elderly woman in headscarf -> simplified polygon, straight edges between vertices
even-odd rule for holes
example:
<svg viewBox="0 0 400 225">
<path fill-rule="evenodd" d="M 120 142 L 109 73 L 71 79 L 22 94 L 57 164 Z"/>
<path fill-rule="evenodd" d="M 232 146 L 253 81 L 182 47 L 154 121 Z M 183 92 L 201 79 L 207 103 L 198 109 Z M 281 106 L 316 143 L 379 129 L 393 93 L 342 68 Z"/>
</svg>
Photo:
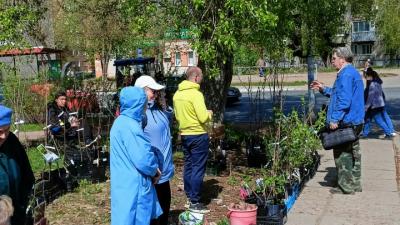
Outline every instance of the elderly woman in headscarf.
<svg viewBox="0 0 400 225">
<path fill-rule="evenodd" d="M 0 105 L 0 195 L 8 195 L 12 200 L 14 209 L 14 213 L 11 219 L 11 225 L 21 225 L 26 223 L 28 219 L 26 215 L 26 210 L 33 185 L 35 181 L 35 178 L 24 147 L 14 133 L 10 131 L 12 112 L 10 108 Z"/>
</svg>

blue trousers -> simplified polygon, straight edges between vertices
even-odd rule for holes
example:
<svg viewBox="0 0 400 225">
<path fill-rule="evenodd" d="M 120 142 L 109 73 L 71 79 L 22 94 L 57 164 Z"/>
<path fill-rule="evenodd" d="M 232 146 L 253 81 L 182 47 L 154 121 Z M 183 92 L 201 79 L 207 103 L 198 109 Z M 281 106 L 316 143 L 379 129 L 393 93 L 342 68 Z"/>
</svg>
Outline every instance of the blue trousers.
<svg viewBox="0 0 400 225">
<path fill-rule="evenodd" d="M 190 200 L 191 203 L 197 203 L 200 201 L 202 184 L 206 169 L 206 165 L 208 157 L 209 145 L 209 138 L 208 134 L 203 134 L 199 135 L 182 135 L 182 143 L 184 154 L 184 169 L 183 173 L 184 183 L 184 188 L 186 195 Z"/>
<path fill-rule="evenodd" d="M 259 69 L 259 75 L 260 77 L 264 76 L 264 69 L 265 68 L 261 67 Z"/>
<path fill-rule="evenodd" d="M 394 132 L 394 128 L 391 120 L 385 109 L 380 109 L 382 110 L 371 110 L 366 113 L 365 122 L 363 132 L 363 136 L 367 136 L 369 134 L 372 120 L 375 120 L 379 127 L 381 127 L 386 135 L 390 135 Z"/>
<path fill-rule="evenodd" d="M 394 127 L 392 121 L 389 116 L 386 110 L 384 109 L 382 113 L 383 113 L 383 116 L 386 123 L 389 129 L 390 131 L 391 129 L 391 133 L 394 133 L 395 132 Z"/>
</svg>

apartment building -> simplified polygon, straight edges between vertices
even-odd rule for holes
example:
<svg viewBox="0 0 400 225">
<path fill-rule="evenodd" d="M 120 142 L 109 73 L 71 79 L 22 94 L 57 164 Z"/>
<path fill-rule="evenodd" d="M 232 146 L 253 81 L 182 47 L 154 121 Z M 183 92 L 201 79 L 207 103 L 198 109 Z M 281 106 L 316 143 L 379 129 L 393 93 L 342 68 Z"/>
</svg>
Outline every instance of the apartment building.
<svg viewBox="0 0 400 225">
<path fill-rule="evenodd" d="M 164 73 L 170 75 L 175 76 L 179 76 L 185 73 L 188 67 L 192 66 L 196 66 L 198 61 L 198 57 L 196 53 L 192 48 L 189 41 L 184 39 L 168 41 L 164 45 L 163 61 Z"/>
<path fill-rule="evenodd" d="M 366 60 L 369 58 L 372 60 L 374 66 L 383 66 L 387 65 L 391 63 L 396 63 L 396 62 L 390 62 L 390 60 L 396 59 L 396 57 L 391 56 L 386 53 L 384 48 L 384 44 L 377 36 L 375 24 L 373 22 L 359 19 L 353 19 L 351 22 L 351 29 L 349 37 L 347 39 L 347 44 L 349 44 L 355 56 L 355 61 L 354 63 L 358 66 L 363 66 Z M 399 63 L 399 59 L 397 57 L 397 65 Z"/>
</svg>

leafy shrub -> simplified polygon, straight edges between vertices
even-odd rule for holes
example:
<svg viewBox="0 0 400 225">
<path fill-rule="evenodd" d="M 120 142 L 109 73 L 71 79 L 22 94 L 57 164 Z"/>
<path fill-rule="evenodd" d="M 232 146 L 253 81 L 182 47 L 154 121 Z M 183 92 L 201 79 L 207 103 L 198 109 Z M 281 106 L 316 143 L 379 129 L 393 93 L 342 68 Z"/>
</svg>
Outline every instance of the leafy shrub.
<svg viewBox="0 0 400 225">
<path fill-rule="evenodd" d="M 13 109 L 14 113 L 14 119 L 22 119 L 26 122 L 31 123 L 44 123 L 45 121 L 46 108 L 47 100 L 48 96 L 39 94 L 32 91 L 32 85 L 43 84 L 39 80 L 24 78 L 19 75 L 10 75 L 3 78 L 3 86 L 2 86 L 4 98 L 5 105 Z"/>
</svg>

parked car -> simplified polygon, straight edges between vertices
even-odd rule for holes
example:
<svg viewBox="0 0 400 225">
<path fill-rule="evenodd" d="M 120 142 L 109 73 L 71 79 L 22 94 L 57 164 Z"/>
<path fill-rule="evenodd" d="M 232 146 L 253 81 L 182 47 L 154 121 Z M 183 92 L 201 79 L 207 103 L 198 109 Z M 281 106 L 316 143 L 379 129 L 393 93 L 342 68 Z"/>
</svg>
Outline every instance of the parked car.
<svg viewBox="0 0 400 225">
<path fill-rule="evenodd" d="M 226 104 L 229 105 L 240 101 L 240 98 L 242 95 L 239 89 L 235 87 L 229 87 L 227 95 L 227 99 Z"/>
<path fill-rule="evenodd" d="M 115 77 L 117 84 L 116 82 L 118 88 L 128 86 L 133 86 L 137 78 L 143 75 L 149 75 L 154 77 L 158 81 L 162 78 L 162 74 L 160 69 L 156 62 L 154 57 L 149 57 L 145 58 L 141 57 L 139 58 L 135 58 L 123 59 L 115 60 L 113 65 L 116 69 Z"/>
<path fill-rule="evenodd" d="M 179 83 L 183 81 L 185 78 L 185 76 L 169 76 L 165 77 L 163 82 L 166 87 L 166 96 L 169 103 L 172 104 L 172 98 L 175 92 L 177 91 Z M 227 95 L 226 105 L 230 105 L 239 101 L 240 101 L 240 98 L 242 95 L 239 89 L 235 87 L 229 87 Z"/>
</svg>

